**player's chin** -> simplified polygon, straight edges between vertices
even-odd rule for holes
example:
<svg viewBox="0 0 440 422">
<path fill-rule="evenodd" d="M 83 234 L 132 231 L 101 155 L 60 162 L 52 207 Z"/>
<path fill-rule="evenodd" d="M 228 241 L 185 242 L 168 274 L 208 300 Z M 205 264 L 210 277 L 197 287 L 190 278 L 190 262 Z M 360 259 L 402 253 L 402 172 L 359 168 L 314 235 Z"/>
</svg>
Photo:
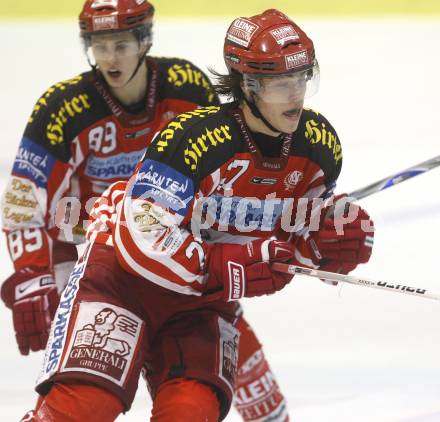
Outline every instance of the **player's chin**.
<svg viewBox="0 0 440 422">
<path fill-rule="evenodd" d="M 295 132 L 298 126 L 299 122 L 299 116 L 297 116 L 285 115 L 284 113 L 280 116 L 279 121 L 278 128 L 282 130 L 282 132 L 286 133 L 290 133 Z"/>
<path fill-rule="evenodd" d="M 126 84 L 127 80 L 125 76 L 121 71 L 120 73 L 114 74 L 106 73 L 104 74 L 105 78 L 106 81 L 109 86 L 113 88 L 118 88 L 122 87 Z"/>
</svg>

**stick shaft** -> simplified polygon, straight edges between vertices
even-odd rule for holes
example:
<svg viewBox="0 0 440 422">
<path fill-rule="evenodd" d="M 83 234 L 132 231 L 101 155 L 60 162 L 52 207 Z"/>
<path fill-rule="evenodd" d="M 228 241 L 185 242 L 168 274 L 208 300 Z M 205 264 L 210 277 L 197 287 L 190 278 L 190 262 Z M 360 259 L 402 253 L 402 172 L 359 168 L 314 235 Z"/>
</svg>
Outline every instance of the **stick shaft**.
<svg viewBox="0 0 440 422">
<path fill-rule="evenodd" d="M 330 281 L 334 281 L 383 290 L 430 299 L 440 300 L 440 294 L 428 291 L 428 289 L 412 287 L 402 283 L 388 282 L 363 278 L 324 271 L 306 268 L 298 266 L 281 263 L 276 262 L 272 264 L 272 269 L 277 271 L 294 275 L 297 274 L 305 275 Z"/>
<path fill-rule="evenodd" d="M 440 155 L 409 168 L 380 180 L 350 193 L 349 196 L 358 200 L 360 199 L 398 184 L 404 181 L 426 172 L 436 167 L 440 166 Z"/>
</svg>

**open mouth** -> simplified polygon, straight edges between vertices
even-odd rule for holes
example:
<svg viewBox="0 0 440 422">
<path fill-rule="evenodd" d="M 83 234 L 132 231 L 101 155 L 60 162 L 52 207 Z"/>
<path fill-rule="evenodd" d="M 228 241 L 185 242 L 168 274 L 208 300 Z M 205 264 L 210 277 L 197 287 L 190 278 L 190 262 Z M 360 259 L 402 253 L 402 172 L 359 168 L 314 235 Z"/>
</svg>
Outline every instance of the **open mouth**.
<svg viewBox="0 0 440 422">
<path fill-rule="evenodd" d="M 118 70 L 114 69 L 111 69 L 107 71 L 108 76 L 113 79 L 117 79 L 121 76 L 122 72 Z"/>
<path fill-rule="evenodd" d="M 288 110 L 284 112 L 283 111 L 283 116 L 284 115 L 289 118 L 294 118 L 299 117 L 300 114 L 302 109 L 300 108 L 293 108 Z"/>
</svg>

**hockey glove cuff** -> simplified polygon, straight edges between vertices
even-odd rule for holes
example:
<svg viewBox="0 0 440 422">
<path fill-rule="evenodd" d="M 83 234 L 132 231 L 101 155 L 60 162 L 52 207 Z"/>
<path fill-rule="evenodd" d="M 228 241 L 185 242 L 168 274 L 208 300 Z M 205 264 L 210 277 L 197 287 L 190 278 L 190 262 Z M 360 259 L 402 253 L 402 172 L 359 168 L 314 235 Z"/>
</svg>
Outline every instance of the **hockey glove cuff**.
<svg viewBox="0 0 440 422">
<path fill-rule="evenodd" d="M 36 271 L 26 268 L 17 272 L 8 278 L 3 284 L 1 288 L 1 297 L 7 307 L 12 310 L 13 318 L 13 324 L 19 349 L 22 355 L 28 355 L 30 350 L 35 351 L 44 349 L 46 345 L 51 324 L 59 302 L 59 296 L 52 271 Z"/>
<path fill-rule="evenodd" d="M 277 272 L 272 270 L 270 264 L 274 262 L 288 262 L 293 258 L 294 250 L 293 246 L 289 243 L 281 241 L 259 239 L 243 245 L 233 244 L 218 244 L 212 245 L 208 255 L 208 290 L 223 288 L 223 299 L 227 301 L 237 300 L 243 297 L 250 297 L 271 294 L 281 289 L 292 280 L 292 275 Z"/>
</svg>

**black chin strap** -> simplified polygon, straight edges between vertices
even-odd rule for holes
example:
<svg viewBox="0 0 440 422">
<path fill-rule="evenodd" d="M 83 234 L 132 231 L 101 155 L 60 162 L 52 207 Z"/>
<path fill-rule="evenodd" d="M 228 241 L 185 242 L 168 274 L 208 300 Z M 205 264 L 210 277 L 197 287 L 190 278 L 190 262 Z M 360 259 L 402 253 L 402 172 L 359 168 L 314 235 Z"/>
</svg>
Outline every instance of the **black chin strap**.
<svg viewBox="0 0 440 422">
<path fill-rule="evenodd" d="M 258 108 L 255 103 L 253 99 L 249 101 L 245 94 L 244 96 L 244 100 L 246 104 L 247 104 L 251 111 L 254 116 L 259 119 L 272 131 L 278 133 L 285 133 L 280 130 L 274 127 L 264 116 Z"/>
<path fill-rule="evenodd" d="M 136 67 L 131 76 L 124 86 L 124 87 L 134 78 L 145 59 L 145 55 L 141 55 L 138 60 L 138 63 Z"/>
</svg>

